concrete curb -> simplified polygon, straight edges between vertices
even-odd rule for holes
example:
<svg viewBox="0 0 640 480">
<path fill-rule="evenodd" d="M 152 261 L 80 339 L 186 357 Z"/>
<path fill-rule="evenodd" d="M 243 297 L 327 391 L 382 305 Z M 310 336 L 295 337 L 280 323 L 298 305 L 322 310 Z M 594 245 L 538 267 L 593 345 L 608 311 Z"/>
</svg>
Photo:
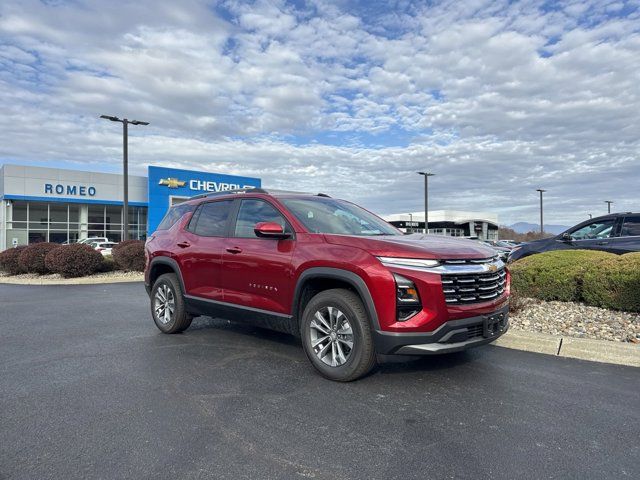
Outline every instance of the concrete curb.
<svg viewBox="0 0 640 480">
<path fill-rule="evenodd" d="M 494 342 L 493 345 L 508 348 L 545 354 L 598 362 L 640 367 L 640 344 L 616 342 L 604 340 L 586 339 L 563 336 L 557 336 L 535 332 L 530 332 L 511 329 L 504 335 Z"/>
<path fill-rule="evenodd" d="M 106 284 L 132 282 L 140 282 L 144 281 L 144 274 L 132 276 L 96 277 L 83 277 L 63 279 L 39 279 L 35 278 L 29 279 L 19 279 L 8 277 L 0 277 L 0 284 L 25 285 L 83 285 Z"/>
</svg>

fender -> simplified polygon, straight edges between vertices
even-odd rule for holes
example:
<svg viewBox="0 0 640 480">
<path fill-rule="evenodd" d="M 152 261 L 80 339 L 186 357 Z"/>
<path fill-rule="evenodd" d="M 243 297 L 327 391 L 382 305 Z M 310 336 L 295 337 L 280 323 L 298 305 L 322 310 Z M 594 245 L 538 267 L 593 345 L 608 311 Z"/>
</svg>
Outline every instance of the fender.
<svg viewBox="0 0 640 480">
<path fill-rule="evenodd" d="M 299 317 L 298 313 L 301 291 L 305 282 L 311 279 L 318 278 L 338 279 L 351 285 L 357 292 L 363 301 L 365 309 L 372 323 L 371 327 L 375 330 L 380 330 L 377 313 L 373 299 L 365 282 L 359 275 L 350 271 L 337 268 L 323 267 L 312 267 L 302 272 L 298 279 L 294 292 L 294 299 L 292 311 L 293 316 L 299 321 Z"/>
<path fill-rule="evenodd" d="M 187 293 L 185 287 L 180 268 L 177 262 L 173 259 L 169 257 L 163 256 L 159 256 L 152 259 L 149 266 L 149 273 L 153 270 L 154 266 L 161 264 L 170 266 L 178 277 L 183 293 L 185 294 Z M 153 285 L 147 285 L 149 292 Z"/>
</svg>

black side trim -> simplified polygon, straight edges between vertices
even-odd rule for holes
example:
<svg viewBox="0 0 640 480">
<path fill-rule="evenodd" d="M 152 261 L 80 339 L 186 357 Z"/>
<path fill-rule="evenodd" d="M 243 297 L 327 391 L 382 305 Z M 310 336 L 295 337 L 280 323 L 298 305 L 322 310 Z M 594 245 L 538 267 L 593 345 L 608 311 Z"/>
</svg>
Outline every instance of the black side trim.
<svg viewBox="0 0 640 480">
<path fill-rule="evenodd" d="M 184 295 L 185 301 L 188 312 L 195 315 L 202 315 L 247 323 L 257 326 L 274 330 L 286 333 L 295 334 L 295 323 L 290 315 L 249 307 L 187 295 Z"/>
<path fill-rule="evenodd" d="M 149 268 L 149 272 L 153 271 L 154 266 L 161 264 L 170 266 L 174 271 L 178 277 L 183 292 L 186 292 L 186 290 L 178 263 L 174 260 L 168 257 L 157 257 L 151 260 Z M 152 286 L 151 284 L 147 285 L 145 284 L 148 293 L 150 293 Z"/>
<path fill-rule="evenodd" d="M 306 270 L 301 274 L 297 282 L 293 298 L 294 301 L 292 311 L 293 317 L 297 319 L 299 307 L 300 298 L 303 286 L 308 280 L 317 278 L 336 279 L 344 281 L 350 284 L 358 293 L 362 299 L 368 315 L 372 323 L 372 328 L 376 330 L 380 329 L 378 318 L 374 302 L 367 286 L 363 279 L 358 275 L 349 271 L 336 268 L 322 267 L 314 267 Z"/>
</svg>

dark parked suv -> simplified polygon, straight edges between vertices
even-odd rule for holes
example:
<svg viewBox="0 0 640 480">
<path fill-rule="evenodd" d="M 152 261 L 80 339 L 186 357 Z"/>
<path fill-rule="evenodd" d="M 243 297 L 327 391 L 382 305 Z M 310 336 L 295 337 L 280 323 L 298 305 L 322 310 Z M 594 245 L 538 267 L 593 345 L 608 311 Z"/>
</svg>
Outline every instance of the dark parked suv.
<svg viewBox="0 0 640 480">
<path fill-rule="evenodd" d="M 193 316 L 204 315 L 246 321 L 299 336 L 309 360 L 321 374 L 333 380 L 350 381 L 365 375 L 375 364 L 377 354 L 433 354 L 458 351 L 492 342 L 508 329 L 509 272 L 491 249 L 472 241 L 435 236 L 419 240 L 409 238 L 375 215 L 351 203 L 326 196 L 268 192 L 259 188 L 199 196 L 171 208 L 156 231 L 146 243 L 147 263 L 144 282 L 150 295 L 152 316 L 158 328 L 164 333 L 178 333 L 189 327 Z"/>
<path fill-rule="evenodd" d="M 625 212 L 607 215 L 585 221 L 556 236 L 517 246 L 512 250 L 509 256 L 509 261 L 514 261 L 533 254 L 554 250 L 571 249 L 579 249 L 598 250 L 617 254 L 621 254 L 640 251 L 640 213 Z"/>
</svg>

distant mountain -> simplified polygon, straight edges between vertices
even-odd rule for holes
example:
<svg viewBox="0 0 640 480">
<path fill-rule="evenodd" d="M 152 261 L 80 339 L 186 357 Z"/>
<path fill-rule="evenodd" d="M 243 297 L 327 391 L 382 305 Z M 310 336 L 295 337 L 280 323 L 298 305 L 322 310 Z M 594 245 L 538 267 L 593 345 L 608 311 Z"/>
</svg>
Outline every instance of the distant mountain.
<svg viewBox="0 0 640 480">
<path fill-rule="evenodd" d="M 539 224 L 535 224 L 526 222 L 517 222 L 517 223 L 507 226 L 512 229 L 518 233 L 526 233 L 532 231 L 539 231 Z M 548 233 L 557 234 L 561 233 L 569 228 L 568 226 L 560 225 L 550 225 L 548 224 L 544 226 L 544 231 Z"/>
</svg>

